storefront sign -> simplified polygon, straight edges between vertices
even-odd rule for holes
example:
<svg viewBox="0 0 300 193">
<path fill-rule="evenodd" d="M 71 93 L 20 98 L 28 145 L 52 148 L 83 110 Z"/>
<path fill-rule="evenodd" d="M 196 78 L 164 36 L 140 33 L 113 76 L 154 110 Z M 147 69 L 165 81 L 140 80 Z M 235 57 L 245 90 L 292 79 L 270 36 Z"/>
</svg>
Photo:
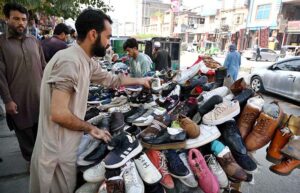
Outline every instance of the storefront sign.
<svg viewBox="0 0 300 193">
<path fill-rule="evenodd" d="M 289 21 L 288 24 L 288 32 L 300 32 L 300 21 Z"/>
</svg>

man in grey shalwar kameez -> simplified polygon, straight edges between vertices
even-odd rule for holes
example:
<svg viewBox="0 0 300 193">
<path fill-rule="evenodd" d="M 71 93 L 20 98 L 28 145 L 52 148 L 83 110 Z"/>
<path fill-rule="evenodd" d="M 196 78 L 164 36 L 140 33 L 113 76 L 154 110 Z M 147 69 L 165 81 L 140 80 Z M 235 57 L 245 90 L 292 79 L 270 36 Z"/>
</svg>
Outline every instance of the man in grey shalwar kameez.
<svg viewBox="0 0 300 193">
<path fill-rule="evenodd" d="M 104 56 L 110 40 L 112 20 L 100 10 L 87 9 L 81 13 L 77 19 L 75 24 L 78 35 L 78 39 L 76 44 L 64 50 L 57 52 L 47 65 L 44 72 L 41 87 L 40 113 L 37 139 L 32 158 L 30 178 L 30 193 L 73 193 L 76 185 L 76 154 L 83 132 L 87 132 L 94 137 L 108 142 L 111 136 L 107 131 L 101 130 L 83 120 L 86 110 L 86 106 L 90 81 L 106 86 L 115 87 L 122 85 L 143 85 L 149 88 L 149 78 L 142 78 L 138 79 L 127 77 L 120 75 L 117 76 L 102 70 L 100 65 L 92 60 L 91 57 L 96 56 Z"/>
</svg>

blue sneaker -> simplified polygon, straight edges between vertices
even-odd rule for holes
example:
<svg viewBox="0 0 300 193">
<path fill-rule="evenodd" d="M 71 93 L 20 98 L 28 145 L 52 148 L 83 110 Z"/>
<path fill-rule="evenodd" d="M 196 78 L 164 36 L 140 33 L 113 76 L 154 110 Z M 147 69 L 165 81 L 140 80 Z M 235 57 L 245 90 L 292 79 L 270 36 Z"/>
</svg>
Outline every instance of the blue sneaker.
<svg viewBox="0 0 300 193">
<path fill-rule="evenodd" d="M 222 152 L 225 147 L 224 144 L 217 140 L 214 140 L 211 144 L 211 150 L 214 154 L 216 156 L 221 152 Z"/>
<path fill-rule="evenodd" d="M 175 150 L 167 150 L 165 156 L 166 154 L 167 161 L 167 165 L 170 173 L 173 177 L 178 178 L 184 178 L 190 174 L 188 173 L 190 173 L 188 169 L 184 164 Z"/>
</svg>

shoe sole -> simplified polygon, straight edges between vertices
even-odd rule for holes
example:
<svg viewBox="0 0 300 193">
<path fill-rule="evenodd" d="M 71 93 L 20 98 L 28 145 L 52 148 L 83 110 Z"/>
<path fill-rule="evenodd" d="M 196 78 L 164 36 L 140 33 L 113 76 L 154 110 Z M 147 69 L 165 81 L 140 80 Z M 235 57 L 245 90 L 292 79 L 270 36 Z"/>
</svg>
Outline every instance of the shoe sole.
<svg viewBox="0 0 300 193">
<path fill-rule="evenodd" d="M 186 144 L 185 141 L 183 142 L 170 143 L 166 144 L 150 144 L 143 141 L 141 141 L 142 146 L 149 149 L 160 150 L 176 149 L 180 149 L 185 148 Z"/>
<path fill-rule="evenodd" d="M 112 169 L 119 168 L 123 166 L 128 161 L 140 153 L 143 149 L 142 145 L 139 142 L 139 145 L 131 152 L 120 162 L 112 165 L 107 165 L 104 163 L 105 168 Z"/>
<path fill-rule="evenodd" d="M 282 161 L 279 159 L 277 159 L 273 157 L 268 154 L 267 153 L 266 158 L 269 162 L 276 164 L 278 164 Z"/>
<path fill-rule="evenodd" d="M 287 173 L 282 173 L 278 171 L 274 170 L 270 167 L 269 170 L 272 171 L 272 172 L 282 176 L 287 176 L 291 174 L 295 169 L 300 169 L 300 166 L 299 166 L 297 167 L 296 167 L 289 172 Z"/>
<path fill-rule="evenodd" d="M 210 137 L 205 139 L 205 141 L 199 141 L 198 143 L 194 143 L 191 145 L 186 144 L 186 147 L 185 145 L 184 149 L 188 149 L 197 148 L 205 145 L 211 142 L 216 139 L 218 139 L 221 135 L 221 133 L 219 132 L 214 135 L 210 136 Z M 201 136 L 201 133 L 200 134 Z"/>
<path fill-rule="evenodd" d="M 172 177 L 179 179 L 183 179 L 187 178 L 189 174 L 186 176 L 180 176 L 173 174 L 169 172 Z"/>
<path fill-rule="evenodd" d="M 240 111 L 240 109 L 237 110 L 230 114 L 218 120 L 216 120 L 210 121 L 203 118 L 202 120 L 204 124 L 209 125 L 219 125 L 225 123 L 225 122 L 230 120 L 236 116 L 239 115 Z"/>
</svg>

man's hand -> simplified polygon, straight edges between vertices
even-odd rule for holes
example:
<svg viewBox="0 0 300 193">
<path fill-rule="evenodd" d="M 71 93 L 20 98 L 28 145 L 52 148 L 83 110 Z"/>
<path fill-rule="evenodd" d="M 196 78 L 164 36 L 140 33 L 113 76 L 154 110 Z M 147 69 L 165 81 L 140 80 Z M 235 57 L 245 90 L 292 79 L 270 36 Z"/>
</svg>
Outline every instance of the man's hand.
<svg viewBox="0 0 300 193">
<path fill-rule="evenodd" d="M 18 114 L 17 108 L 17 104 L 13 101 L 11 101 L 5 104 L 6 113 L 11 114 L 11 115 Z"/>
<path fill-rule="evenodd" d="M 95 138 L 104 140 L 107 144 L 111 139 L 111 136 L 109 132 L 106 130 L 100 129 L 94 126 L 91 126 L 91 131 L 90 129 L 89 134 Z"/>
<path fill-rule="evenodd" d="M 146 88 L 150 89 L 151 87 L 151 83 L 152 77 L 144 77 L 146 78 L 142 78 L 142 85 Z"/>
</svg>

